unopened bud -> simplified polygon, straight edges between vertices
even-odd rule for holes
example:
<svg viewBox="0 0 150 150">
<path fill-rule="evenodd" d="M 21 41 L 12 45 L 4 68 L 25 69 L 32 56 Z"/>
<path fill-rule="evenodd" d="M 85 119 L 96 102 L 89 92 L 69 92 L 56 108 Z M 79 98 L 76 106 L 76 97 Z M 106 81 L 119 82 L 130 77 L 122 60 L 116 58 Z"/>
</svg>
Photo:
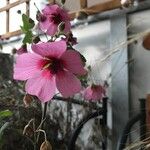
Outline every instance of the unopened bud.
<svg viewBox="0 0 150 150">
<path fill-rule="evenodd" d="M 144 37 L 143 42 L 143 47 L 148 50 L 150 50 L 150 33 L 149 33 Z"/>
<path fill-rule="evenodd" d="M 39 36 L 37 36 L 33 37 L 33 41 L 32 39 L 33 43 L 35 43 L 35 44 L 42 40 L 40 38 Z"/>
<path fill-rule="evenodd" d="M 83 11 L 80 11 L 76 13 L 76 18 L 80 20 L 87 19 L 88 15 L 87 13 Z"/>
<path fill-rule="evenodd" d="M 49 141 L 45 140 L 42 144 L 41 143 L 40 150 L 52 150 L 52 147 Z"/>
<path fill-rule="evenodd" d="M 17 50 L 18 49 L 14 48 L 10 51 L 12 51 L 12 54 L 16 54 Z"/>
<path fill-rule="evenodd" d="M 58 30 L 59 32 L 63 32 L 65 28 L 65 22 L 61 22 L 58 26 Z"/>
<path fill-rule="evenodd" d="M 25 107 L 29 107 L 29 106 L 33 100 L 32 98 L 33 97 L 28 94 L 26 94 L 23 99 L 23 101 L 25 105 Z"/>
</svg>

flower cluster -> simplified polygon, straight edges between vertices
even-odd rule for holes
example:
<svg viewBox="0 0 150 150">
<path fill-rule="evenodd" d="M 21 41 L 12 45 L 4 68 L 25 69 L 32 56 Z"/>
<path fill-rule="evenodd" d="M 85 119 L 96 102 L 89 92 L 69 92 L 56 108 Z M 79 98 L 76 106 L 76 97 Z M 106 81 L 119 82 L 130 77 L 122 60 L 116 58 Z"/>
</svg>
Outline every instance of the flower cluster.
<svg viewBox="0 0 150 150">
<path fill-rule="evenodd" d="M 14 79 L 19 80 L 26 81 L 25 89 L 28 94 L 33 95 L 38 97 L 41 102 L 46 102 L 52 99 L 54 95 L 58 92 L 64 97 L 69 97 L 81 91 L 82 87 L 79 77 L 87 74 L 87 70 L 84 67 L 85 62 L 83 62 L 83 56 L 71 46 L 77 44 L 77 39 L 73 35 L 71 31 L 71 25 L 69 16 L 66 10 L 60 7 L 56 4 L 52 5 L 48 4 L 41 12 L 39 10 L 37 14 L 38 25 L 39 29 L 46 34 L 48 38 L 46 42 L 41 41 L 39 37 L 33 40 L 31 38 L 27 39 L 32 34 L 31 30 L 34 24 L 30 24 L 33 22 L 30 18 L 29 20 L 24 14 L 23 20 L 26 24 L 22 28 L 26 33 L 30 33 L 23 40 L 24 45 L 17 51 L 18 56 L 16 60 L 16 63 L 14 67 Z M 92 99 L 97 100 L 101 99 L 102 95 L 103 95 L 104 91 L 101 87 L 97 86 L 93 86 L 85 90 L 85 99 L 90 100 Z M 31 50 L 29 53 L 27 43 L 31 44 Z M 32 42 L 29 41 L 32 40 Z"/>
</svg>

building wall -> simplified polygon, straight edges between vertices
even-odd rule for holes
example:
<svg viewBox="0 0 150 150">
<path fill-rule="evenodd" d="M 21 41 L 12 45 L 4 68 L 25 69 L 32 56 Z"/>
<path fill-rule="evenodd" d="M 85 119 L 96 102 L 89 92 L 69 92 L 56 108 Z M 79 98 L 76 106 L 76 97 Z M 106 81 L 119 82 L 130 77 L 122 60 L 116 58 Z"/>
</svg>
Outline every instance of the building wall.
<svg viewBox="0 0 150 150">
<path fill-rule="evenodd" d="M 133 43 L 133 44 L 129 46 L 129 49 L 130 59 L 134 59 L 134 61 L 129 65 L 130 79 L 130 104 L 131 108 L 130 113 L 131 115 L 135 114 L 138 110 L 139 106 L 139 102 L 138 99 L 141 98 L 145 98 L 148 93 L 149 95 L 150 91 L 150 51 L 145 50 L 142 45 L 142 38 L 138 40 L 137 43 Z M 131 25 L 129 29 L 129 34 L 131 35 L 139 33 L 147 30 L 150 29 L 150 20 L 149 18 L 150 14 L 150 10 L 146 11 L 140 12 L 130 15 L 129 16 L 129 22 Z"/>
</svg>

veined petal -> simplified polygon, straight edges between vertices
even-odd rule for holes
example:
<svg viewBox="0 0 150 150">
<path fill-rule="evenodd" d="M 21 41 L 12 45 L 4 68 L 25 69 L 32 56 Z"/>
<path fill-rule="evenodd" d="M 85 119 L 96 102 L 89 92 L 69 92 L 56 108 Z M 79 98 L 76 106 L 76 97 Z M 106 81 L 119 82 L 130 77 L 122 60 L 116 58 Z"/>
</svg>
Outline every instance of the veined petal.
<svg viewBox="0 0 150 150">
<path fill-rule="evenodd" d="M 71 24 L 70 21 L 66 21 L 65 23 L 65 27 L 64 31 L 65 33 L 69 32 L 71 28 Z"/>
<path fill-rule="evenodd" d="M 50 26 L 50 24 L 48 18 L 46 18 L 46 20 L 42 22 L 39 22 L 39 28 L 42 30 L 48 29 Z"/>
<path fill-rule="evenodd" d="M 87 87 L 84 91 L 83 93 L 84 99 L 88 100 L 92 100 L 93 98 L 93 92 L 91 88 L 92 87 Z"/>
<path fill-rule="evenodd" d="M 41 60 L 43 58 L 39 55 L 32 53 L 25 53 L 23 54 L 18 56 L 16 60 L 16 63 L 14 67 L 14 79 L 17 80 L 26 80 L 33 77 L 38 73 L 40 72 L 40 68 L 39 68 L 38 64 Z"/>
<path fill-rule="evenodd" d="M 49 76 L 49 79 L 47 75 L 49 74 L 44 74 L 44 75 L 43 77 L 43 73 L 40 74 L 34 78 L 30 79 L 27 81 L 25 89 L 26 89 L 27 93 L 29 93 L 29 94 L 37 96 L 40 100 L 41 102 L 45 102 L 50 101 L 53 97 L 55 93 L 56 89 L 56 85 L 54 76 L 52 77 L 53 76 Z"/>
<path fill-rule="evenodd" d="M 55 13 L 57 13 L 57 9 L 60 7 L 56 4 L 54 5 L 47 5 L 42 11 L 44 14 L 49 15 Z"/>
<path fill-rule="evenodd" d="M 71 73 L 66 71 L 62 71 L 56 74 L 56 84 L 57 88 L 62 95 L 62 96 L 67 97 L 72 96 L 77 93 L 80 92 L 81 88 L 81 84 L 79 80 Z"/>
<path fill-rule="evenodd" d="M 65 62 L 64 63 L 65 68 L 75 74 L 80 75 L 84 75 L 88 72 L 84 69 L 83 65 L 79 52 L 71 50 L 66 50 L 68 51 L 64 52 L 62 56 L 61 55 L 61 59 Z"/>
<path fill-rule="evenodd" d="M 45 42 L 38 44 L 36 44 L 32 45 L 32 50 L 36 53 L 42 56 L 46 57 L 46 56 L 50 57 L 54 57 L 58 58 L 65 52 L 67 47 L 66 42 L 61 40 L 62 41 L 51 42 L 53 43 L 48 42 L 44 43 Z"/>
<path fill-rule="evenodd" d="M 57 32 L 57 28 L 58 26 L 52 23 L 51 22 L 49 28 L 48 28 L 46 33 L 49 35 L 53 35 Z"/>
</svg>

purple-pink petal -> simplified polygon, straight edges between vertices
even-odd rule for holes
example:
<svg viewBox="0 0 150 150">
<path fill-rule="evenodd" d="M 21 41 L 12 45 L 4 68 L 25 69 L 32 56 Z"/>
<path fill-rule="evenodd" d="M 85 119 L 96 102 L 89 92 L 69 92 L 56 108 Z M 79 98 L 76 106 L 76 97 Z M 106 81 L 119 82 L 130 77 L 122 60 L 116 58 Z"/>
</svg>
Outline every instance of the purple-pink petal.
<svg viewBox="0 0 150 150">
<path fill-rule="evenodd" d="M 27 81 L 25 89 L 26 89 L 27 93 L 29 93 L 29 94 L 37 96 L 40 100 L 41 102 L 45 102 L 50 101 L 53 97 L 56 91 L 56 88 L 55 77 L 51 77 L 47 78 L 48 77 L 44 77 L 42 76 L 44 75 L 40 74 L 34 78 L 30 79 Z"/>
<path fill-rule="evenodd" d="M 46 56 L 50 57 L 54 57 L 58 58 L 65 52 L 67 47 L 66 42 L 61 40 L 61 41 L 52 42 L 50 43 L 51 42 L 43 43 L 45 42 L 38 44 L 33 44 L 32 46 L 32 50 L 36 53 L 42 56 L 46 57 Z"/>
<path fill-rule="evenodd" d="M 42 11 L 43 14 L 50 15 L 50 14 L 57 13 L 57 12 L 59 8 L 60 7 L 56 4 L 54 5 L 46 5 L 46 6 Z"/>
<path fill-rule="evenodd" d="M 61 55 L 61 59 L 64 61 L 64 65 L 66 69 L 77 75 L 84 75 L 88 72 L 84 69 L 83 63 L 80 56 L 79 52 L 71 50 L 66 50 L 68 51 L 64 52 L 62 56 Z"/>
<path fill-rule="evenodd" d="M 81 88 L 81 84 L 79 80 L 71 73 L 66 71 L 62 71 L 57 74 L 56 75 L 56 85 L 58 90 L 62 95 L 64 97 L 68 97 L 72 96 L 77 93 L 80 92 Z"/>
<path fill-rule="evenodd" d="M 84 93 L 84 98 L 87 100 L 101 100 L 102 98 L 105 94 L 105 89 L 100 85 L 93 85 L 88 87 L 84 90 L 83 95 Z"/>
<path fill-rule="evenodd" d="M 69 32 L 71 28 L 71 24 L 70 21 L 66 21 L 65 23 L 65 27 L 64 31 L 65 33 Z"/>
<path fill-rule="evenodd" d="M 43 58 L 39 55 L 32 53 L 25 53 L 23 54 L 18 56 L 16 62 L 15 66 L 14 67 L 14 79 L 17 80 L 26 80 L 33 77 L 38 73 L 40 72 L 40 67 L 39 69 L 38 64 L 41 60 Z"/>
<path fill-rule="evenodd" d="M 54 23 L 49 23 L 50 25 L 47 29 L 46 33 L 49 35 L 54 35 L 57 31 L 58 25 L 52 24 Z"/>
<path fill-rule="evenodd" d="M 45 21 L 39 22 L 39 27 L 41 30 L 45 30 L 49 28 L 50 26 L 50 24 L 48 18 L 46 17 Z"/>
</svg>

